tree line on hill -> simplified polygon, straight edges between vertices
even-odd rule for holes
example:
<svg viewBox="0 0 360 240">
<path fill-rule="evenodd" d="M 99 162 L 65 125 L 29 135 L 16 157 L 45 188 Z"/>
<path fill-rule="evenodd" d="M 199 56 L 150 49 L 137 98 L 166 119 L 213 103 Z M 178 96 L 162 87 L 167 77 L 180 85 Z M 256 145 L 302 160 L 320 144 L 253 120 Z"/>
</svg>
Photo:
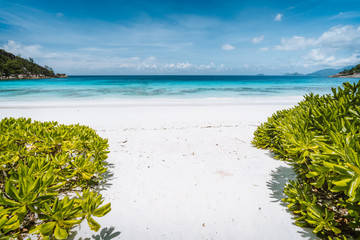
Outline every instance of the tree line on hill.
<svg viewBox="0 0 360 240">
<path fill-rule="evenodd" d="M 347 75 L 359 74 L 360 72 L 360 64 L 358 64 L 358 65 L 350 69 L 346 69 L 341 72 L 340 73 L 340 74 Z"/>
<path fill-rule="evenodd" d="M 8 52 L 0 48 L 0 79 L 14 79 L 37 78 L 47 78 L 64 77 L 67 75 L 63 74 L 55 74 L 52 68 L 47 66 L 43 67 L 35 63 L 32 58 L 26 59 Z"/>
</svg>

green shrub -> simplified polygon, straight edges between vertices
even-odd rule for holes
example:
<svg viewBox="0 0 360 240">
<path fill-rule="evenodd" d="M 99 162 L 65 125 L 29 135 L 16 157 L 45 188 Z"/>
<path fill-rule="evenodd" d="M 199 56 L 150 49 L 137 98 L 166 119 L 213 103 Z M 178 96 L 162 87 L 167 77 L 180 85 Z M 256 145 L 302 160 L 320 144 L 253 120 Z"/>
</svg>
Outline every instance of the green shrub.
<svg viewBox="0 0 360 240">
<path fill-rule="evenodd" d="M 313 232 L 320 237 L 335 238 L 358 237 L 360 225 L 360 80 L 357 84 L 344 83 L 342 88 L 332 89 L 332 94 L 322 96 L 311 94 L 305 96 L 303 101 L 293 108 L 277 112 L 258 128 L 254 134 L 253 144 L 259 148 L 266 148 L 274 152 L 275 156 L 291 164 L 297 176 L 296 181 L 292 181 L 286 185 L 284 192 L 288 197 L 282 200 L 287 203 L 290 210 L 294 212 L 297 225 L 305 227 L 314 227 Z"/>
<path fill-rule="evenodd" d="M 22 118 L 17 119 L 11 118 L 6 118 L 0 121 L 0 239 L 7 239 L 20 238 L 29 234 L 41 235 L 45 239 L 67 239 L 70 230 L 86 219 L 91 229 L 97 231 L 101 227 L 92 217 L 102 217 L 111 210 L 110 203 L 100 207 L 103 202 L 101 195 L 90 190 L 92 186 L 98 184 L 102 178 L 101 175 L 107 171 L 106 162 L 108 145 L 107 140 L 98 136 L 94 130 L 86 126 L 74 125 L 60 125 L 55 122 L 40 122 Z M 68 195 L 73 196 L 70 200 Z"/>
</svg>

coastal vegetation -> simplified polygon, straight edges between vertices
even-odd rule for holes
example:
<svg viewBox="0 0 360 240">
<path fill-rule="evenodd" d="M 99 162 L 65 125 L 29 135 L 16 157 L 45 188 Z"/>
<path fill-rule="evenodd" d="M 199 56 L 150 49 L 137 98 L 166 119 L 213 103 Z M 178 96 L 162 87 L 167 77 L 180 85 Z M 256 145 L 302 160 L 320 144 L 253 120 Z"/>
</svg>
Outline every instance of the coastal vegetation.
<svg viewBox="0 0 360 240">
<path fill-rule="evenodd" d="M 15 79 L 38 78 L 48 78 L 63 77 L 67 76 L 63 74 L 55 74 L 51 67 L 47 66 L 43 67 L 35 63 L 33 59 L 29 58 L 28 60 L 23 58 L 19 56 L 16 56 L 0 48 L 0 79 Z"/>
<path fill-rule="evenodd" d="M 67 239 L 70 230 L 86 219 L 91 230 L 98 231 L 101 227 L 94 217 L 102 217 L 112 209 L 110 203 L 103 205 L 102 195 L 94 191 L 94 187 L 100 184 L 104 174 L 107 170 L 106 164 L 108 143 L 106 139 L 99 137 L 94 130 L 86 126 L 76 125 L 60 125 L 56 122 L 41 122 L 23 118 L 16 119 L 12 118 L 5 118 L 0 121 L 0 239 L 23 239 L 27 236 L 41 236 L 41 239 Z"/>
<path fill-rule="evenodd" d="M 312 227 L 315 234 L 322 238 L 333 239 L 345 239 L 349 237 L 358 238 L 360 234 L 359 230 L 360 226 L 360 81 L 356 83 L 343 83 L 343 88 L 332 89 L 332 94 L 321 96 L 313 94 L 304 95 L 304 100 L 292 108 L 276 112 L 264 123 L 260 125 L 254 134 L 253 144 L 259 148 L 269 149 L 279 158 L 290 164 L 296 174 L 296 180 L 289 182 L 285 187 L 284 192 L 287 197 L 282 200 L 295 215 L 295 223 L 302 227 Z"/>
<path fill-rule="evenodd" d="M 332 75 L 329 77 L 335 78 L 339 77 L 346 78 L 352 78 L 350 77 L 356 78 L 360 78 L 360 64 L 357 65 L 349 69 L 345 69 L 342 71 L 334 75 Z"/>
<path fill-rule="evenodd" d="M 354 67 L 350 69 L 346 69 L 340 72 L 340 74 L 347 75 L 360 74 L 360 64 L 359 64 Z"/>
</svg>

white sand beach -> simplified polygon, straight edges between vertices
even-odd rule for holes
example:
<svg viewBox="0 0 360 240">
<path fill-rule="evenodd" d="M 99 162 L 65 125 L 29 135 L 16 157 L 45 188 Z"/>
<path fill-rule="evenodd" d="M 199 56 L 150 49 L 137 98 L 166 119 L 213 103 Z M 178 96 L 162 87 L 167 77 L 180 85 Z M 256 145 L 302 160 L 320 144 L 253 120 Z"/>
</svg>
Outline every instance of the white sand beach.
<svg viewBox="0 0 360 240">
<path fill-rule="evenodd" d="M 94 128 L 100 136 L 109 139 L 110 152 L 108 161 L 111 165 L 109 178 L 102 193 L 106 202 L 112 202 L 112 211 L 104 217 L 97 219 L 103 228 L 97 233 L 91 232 L 85 224 L 75 230 L 77 234 L 73 239 L 91 239 L 158 240 L 163 239 L 182 240 L 214 239 L 218 240 L 261 239 L 315 239 L 311 233 L 293 224 L 292 216 L 281 202 L 283 184 L 291 174 L 290 168 L 284 163 L 271 157 L 269 151 L 257 149 L 251 145 L 253 133 L 258 125 L 277 110 L 291 107 L 297 102 L 284 100 L 282 103 L 270 103 L 206 105 L 187 104 L 147 105 L 142 104 L 98 106 L 90 103 L 85 106 L 42 106 L 0 105 L 0 117 L 30 117 L 35 120 L 47 121 L 51 120 L 66 124 L 80 123 Z M 113 234 L 114 238 L 95 238 L 109 230 Z"/>
</svg>

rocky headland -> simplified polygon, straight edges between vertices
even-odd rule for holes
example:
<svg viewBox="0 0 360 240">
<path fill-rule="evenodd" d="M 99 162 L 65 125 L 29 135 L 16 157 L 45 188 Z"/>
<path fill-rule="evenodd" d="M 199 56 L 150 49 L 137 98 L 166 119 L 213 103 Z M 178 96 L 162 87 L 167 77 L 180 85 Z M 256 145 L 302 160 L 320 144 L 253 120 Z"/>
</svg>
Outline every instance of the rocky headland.
<svg viewBox="0 0 360 240">
<path fill-rule="evenodd" d="M 360 73 L 358 73 L 350 74 L 350 75 L 338 73 L 338 74 L 328 76 L 331 78 L 360 78 Z"/>
<path fill-rule="evenodd" d="M 52 68 L 47 66 L 41 66 L 35 63 L 32 58 L 26 59 L 22 58 L 21 56 L 17 56 L 2 49 L 0 49 L 0 79 L 34 79 L 57 78 L 65 78 L 68 76 L 65 74 L 58 74 L 60 73 L 55 74 Z"/>
<path fill-rule="evenodd" d="M 350 69 L 346 69 L 336 74 L 328 76 L 331 78 L 360 78 L 360 64 L 359 64 L 354 67 Z"/>
<path fill-rule="evenodd" d="M 41 74 L 29 74 L 31 75 L 25 74 L 13 74 L 9 76 L 0 76 L 0 79 L 4 80 L 17 79 L 40 79 L 57 78 L 66 78 L 69 77 L 65 74 L 56 74 L 52 76 L 48 76 Z"/>
</svg>

